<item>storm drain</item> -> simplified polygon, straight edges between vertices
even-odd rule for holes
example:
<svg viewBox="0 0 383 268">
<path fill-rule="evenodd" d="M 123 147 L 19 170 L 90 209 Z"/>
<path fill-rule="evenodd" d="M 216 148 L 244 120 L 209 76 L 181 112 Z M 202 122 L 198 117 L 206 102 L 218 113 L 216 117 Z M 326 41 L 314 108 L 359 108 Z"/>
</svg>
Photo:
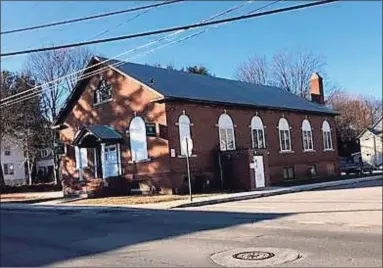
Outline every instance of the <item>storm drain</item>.
<svg viewBox="0 0 383 268">
<path fill-rule="evenodd" d="M 248 252 L 241 252 L 233 255 L 232 257 L 236 259 L 243 260 L 249 260 L 258 261 L 265 260 L 271 258 L 275 256 L 276 255 L 270 252 L 258 251 L 250 251 Z"/>
<path fill-rule="evenodd" d="M 211 255 L 211 259 L 217 264 L 222 266 L 231 267 L 258 267 L 273 266 L 277 266 L 295 261 L 298 259 L 302 258 L 302 254 L 296 251 L 291 249 L 277 248 L 238 248 L 240 249 L 235 249 L 221 252 Z"/>
</svg>

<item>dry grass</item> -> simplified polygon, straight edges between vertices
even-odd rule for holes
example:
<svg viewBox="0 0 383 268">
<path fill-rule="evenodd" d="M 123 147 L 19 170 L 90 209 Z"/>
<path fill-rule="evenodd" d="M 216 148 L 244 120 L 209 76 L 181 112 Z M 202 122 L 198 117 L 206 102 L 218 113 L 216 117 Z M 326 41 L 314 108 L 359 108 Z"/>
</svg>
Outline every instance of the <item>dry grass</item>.
<svg viewBox="0 0 383 268">
<path fill-rule="evenodd" d="M 13 194 L 1 194 L 0 197 L 0 202 L 7 202 L 24 201 L 29 201 L 41 199 L 42 197 L 37 195 L 33 195 L 17 194 L 11 193 Z"/>
<path fill-rule="evenodd" d="M 85 205 L 128 205 L 147 204 L 151 204 L 155 203 L 175 201 L 182 200 L 186 200 L 189 198 L 188 195 L 181 196 L 179 195 L 156 195 L 150 196 L 138 195 L 136 196 L 123 196 L 117 197 L 95 198 L 78 200 L 70 203 L 72 204 Z M 197 195 L 193 195 L 193 198 L 205 197 L 214 195 L 218 194 L 199 194 Z"/>
</svg>

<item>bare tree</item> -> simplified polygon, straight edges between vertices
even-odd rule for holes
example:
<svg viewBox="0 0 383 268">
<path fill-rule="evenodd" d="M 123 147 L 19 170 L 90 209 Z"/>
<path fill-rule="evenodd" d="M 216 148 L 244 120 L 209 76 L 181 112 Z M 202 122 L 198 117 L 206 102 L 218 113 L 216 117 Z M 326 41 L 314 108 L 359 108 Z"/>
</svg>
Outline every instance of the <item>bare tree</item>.
<svg viewBox="0 0 383 268">
<path fill-rule="evenodd" d="M 366 128 L 371 127 L 373 123 L 377 121 L 382 115 L 382 100 L 370 96 L 352 95 L 343 90 L 339 89 L 334 91 L 328 96 L 326 104 L 341 114 L 335 118 L 338 137 L 342 140 L 350 140 L 354 139 Z"/>
<path fill-rule="evenodd" d="M 63 77 L 80 70 L 84 67 L 91 58 L 91 54 L 87 48 L 80 48 L 78 49 L 67 49 L 48 51 L 30 54 L 27 60 L 26 69 L 39 84 L 43 84 L 44 93 L 42 97 L 43 106 L 45 111 L 45 116 L 52 122 L 57 115 L 61 105 L 65 99 L 77 82 L 77 78 L 82 74 L 78 73 L 63 80 L 58 78 Z"/>
<path fill-rule="evenodd" d="M 270 67 L 265 57 L 253 56 L 255 57 L 250 58 L 248 61 L 237 67 L 236 73 L 237 77 L 239 80 L 249 82 L 255 84 L 269 84 L 270 82 L 270 78 L 271 72 L 269 67 Z"/>
<path fill-rule="evenodd" d="M 317 72 L 324 73 L 325 61 L 322 56 L 306 50 L 302 50 L 297 52 L 292 52 L 282 51 L 275 54 L 269 62 L 265 56 L 257 56 L 252 57 L 246 62 L 240 65 L 236 69 L 236 76 L 239 80 L 252 83 L 270 85 L 282 87 L 288 91 L 298 95 L 304 98 L 310 98 L 310 87 L 309 83 L 312 73 Z"/>
<path fill-rule="evenodd" d="M 41 112 L 40 102 L 40 98 L 37 97 L 32 99 L 16 103 L 6 106 L 2 103 L 0 114 L 0 141 L 16 142 L 17 146 L 23 150 L 27 155 L 26 159 L 28 166 L 29 183 L 31 183 L 31 168 L 40 145 L 46 138 L 47 133 L 43 127 L 46 121 Z M 0 86 L 1 92 L 1 98 L 12 97 L 12 95 L 28 90 L 37 85 L 36 83 L 28 74 L 18 74 L 7 71 L 1 71 L 1 82 Z M 4 186 L 5 182 L 1 162 L 0 160 L 1 171 L 0 169 L 0 186 Z"/>
<path fill-rule="evenodd" d="M 39 84 L 43 85 L 42 104 L 44 116 L 51 124 L 55 119 L 64 101 L 76 84 L 78 79 L 81 74 L 80 70 L 86 66 L 92 56 L 89 50 L 85 48 L 80 48 L 78 49 L 66 49 L 47 51 L 31 54 L 27 60 L 26 67 L 27 70 L 30 74 Z M 57 155 L 54 150 L 56 142 L 56 131 L 50 130 L 51 134 L 47 146 L 54 151 L 54 176 L 56 184 L 60 183 L 57 174 L 59 174 L 57 169 L 59 160 Z M 76 74 L 63 79 L 60 78 L 76 72 L 79 72 Z"/>
</svg>

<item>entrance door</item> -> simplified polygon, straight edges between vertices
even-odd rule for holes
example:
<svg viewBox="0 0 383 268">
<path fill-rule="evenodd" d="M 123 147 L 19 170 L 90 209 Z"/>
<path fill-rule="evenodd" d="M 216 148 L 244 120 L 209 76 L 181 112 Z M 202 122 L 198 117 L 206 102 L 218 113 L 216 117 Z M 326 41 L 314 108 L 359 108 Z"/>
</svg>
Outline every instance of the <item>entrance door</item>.
<svg viewBox="0 0 383 268">
<path fill-rule="evenodd" d="M 254 165 L 255 183 L 256 188 L 266 187 L 265 186 L 264 167 L 263 162 L 263 156 L 255 156 L 253 157 Z"/>
<path fill-rule="evenodd" d="M 105 177 L 109 177 L 118 176 L 118 161 L 117 146 L 115 145 L 111 145 L 109 146 L 105 146 L 104 158 L 105 170 L 104 168 L 105 173 Z"/>
</svg>

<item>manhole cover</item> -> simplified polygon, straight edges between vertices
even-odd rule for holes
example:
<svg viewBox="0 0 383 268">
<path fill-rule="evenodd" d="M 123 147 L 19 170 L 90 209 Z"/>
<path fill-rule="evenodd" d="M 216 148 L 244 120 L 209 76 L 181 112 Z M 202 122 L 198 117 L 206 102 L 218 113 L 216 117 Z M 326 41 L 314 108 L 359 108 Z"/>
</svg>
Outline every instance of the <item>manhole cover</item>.
<svg viewBox="0 0 383 268">
<path fill-rule="evenodd" d="M 300 252 L 290 249 L 282 248 L 260 247 L 251 247 L 247 248 L 241 248 L 233 249 L 215 253 L 211 255 L 212 261 L 219 265 L 229 267 L 256 267 L 277 266 L 298 260 L 298 259 L 302 258 L 302 254 Z"/>
<path fill-rule="evenodd" d="M 247 252 L 241 252 L 233 255 L 233 258 L 241 260 L 252 260 L 256 261 L 269 259 L 275 256 L 275 254 L 269 252 L 259 251 L 251 251 Z"/>
</svg>

